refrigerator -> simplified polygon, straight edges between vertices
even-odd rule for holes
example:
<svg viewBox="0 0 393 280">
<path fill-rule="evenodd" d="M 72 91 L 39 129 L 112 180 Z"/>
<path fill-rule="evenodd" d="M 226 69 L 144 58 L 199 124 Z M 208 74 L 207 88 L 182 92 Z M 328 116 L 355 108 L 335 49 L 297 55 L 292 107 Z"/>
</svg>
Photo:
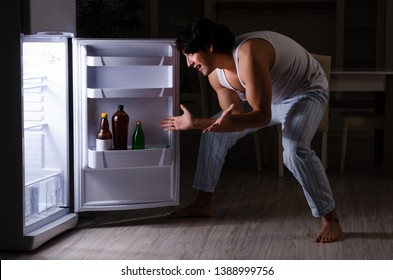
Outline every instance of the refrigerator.
<svg viewBox="0 0 393 280">
<path fill-rule="evenodd" d="M 12 209 L 12 217 L 4 218 L 0 235 L 0 250 L 21 250 L 26 251 L 35 249 L 54 237 L 76 226 L 78 221 L 78 213 L 89 211 L 110 211 L 172 206 L 179 205 L 179 175 L 180 177 L 179 132 L 165 132 L 159 124 L 162 117 L 179 114 L 179 54 L 172 39 L 88 39 L 73 37 L 72 33 L 55 31 L 20 35 L 21 65 L 21 88 L 20 93 L 21 111 L 15 113 L 21 117 L 21 162 L 17 162 L 16 174 L 20 176 L 0 198 L 3 209 Z M 110 119 L 121 103 L 129 116 L 128 143 L 127 150 L 96 151 L 95 144 L 102 112 L 107 112 Z M 146 146 L 144 150 L 132 150 L 131 139 L 136 121 L 142 121 Z"/>
</svg>

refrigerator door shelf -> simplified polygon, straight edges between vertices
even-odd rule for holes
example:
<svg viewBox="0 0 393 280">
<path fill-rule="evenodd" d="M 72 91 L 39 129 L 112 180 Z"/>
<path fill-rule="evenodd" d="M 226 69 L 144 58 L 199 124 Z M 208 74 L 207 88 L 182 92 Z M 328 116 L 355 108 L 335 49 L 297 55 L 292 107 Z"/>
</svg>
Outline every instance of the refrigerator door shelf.
<svg viewBox="0 0 393 280">
<path fill-rule="evenodd" d="M 95 89 L 87 88 L 87 98 L 95 99 L 102 98 L 127 98 L 131 97 L 135 98 L 152 97 L 173 97 L 173 88 L 163 88 L 131 89 L 119 89 L 105 88 Z"/>
<path fill-rule="evenodd" d="M 131 89 L 156 88 L 171 88 L 173 85 L 171 76 L 173 72 L 172 70 L 172 66 L 134 66 L 130 67 L 124 66 L 98 67 L 87 66 L 87 88 L 103 88 L 122 89 L 127 88 Z M 124 77 L 126 72 L 126 78 Z"/>
<path fill-rule="evenodd" d="M 85 187 L 80 196 L 82 200 L 79 211 L 108 210 L 138 209 L 144 208 L 170 206 L 174 206 L 179 204 L 179 198 L 172 166 L 165 166 L 161 167 L 143 167 L 124 169 L 109 169 L 101 170 L 93 169 L 83 169 L 84 176 Z"/>
<path fill-rule="evenodd" d="M 156 166 L 164 166 L 173 164 L 173 158 L 174 152 L 173 148 L 151 148 L 147 147 L 147 149 L 141 150 L 122 150 L 96 151 L 92 149 L 88 149 L 88 167 L 98 169 L 111 168 L 129 168 L 133 167 Z"/>
<path fill-rule="evenodd" d="M 87 57 L 119 57 L 142 58 L 170 57 L 174 58 L 177 54 L 174 44 L 174 39 L 124 39 L 114 39 L 108 38 L 94 39 L 74 38 L 79 47 L 83 48 L 84 54 Z"/>
<path fill-rule="evenodd" d="M 87 56 L 86 61 L 87 66 L 133 66 L 137 65 L 150 66 L 161 66 L 165 65 L 168 66 L 172 65 L 172 57 L 161 57 L 157 56 L 147 57 L 117 57 L 95 56 Z"/>
</svg>

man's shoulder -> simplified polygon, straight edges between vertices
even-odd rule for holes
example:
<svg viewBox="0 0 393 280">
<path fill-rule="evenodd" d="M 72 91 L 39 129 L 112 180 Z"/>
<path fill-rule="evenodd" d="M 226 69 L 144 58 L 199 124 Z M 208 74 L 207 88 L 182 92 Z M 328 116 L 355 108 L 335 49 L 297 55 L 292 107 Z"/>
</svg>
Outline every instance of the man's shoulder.
<svg viewBox="0 0 393 280">
<path fill-rule="evenodd" d="M 274 31 L 266 30 L 261 30 L 259 31 L 253 31 L 240 34 L 236 36 L 236 40 L 239 41 L 247 39 L 255 38 L 259 38 L 267 36 L 277 36 L 282 35 L 279 33 Z"/>
<path fill-rule="evenodd" d="M 267 40 L 263 38 L 255 37 L 256 38 L 253 37 L 243 41 L 239 46 L 238 51 L 239 55 L 244 54 L 246 54 L 256 52 L 260 53 L 264 51 L 264 50 L 268 50 L 272 49 L 272 47 L 271 43 Z"/>
</svg>

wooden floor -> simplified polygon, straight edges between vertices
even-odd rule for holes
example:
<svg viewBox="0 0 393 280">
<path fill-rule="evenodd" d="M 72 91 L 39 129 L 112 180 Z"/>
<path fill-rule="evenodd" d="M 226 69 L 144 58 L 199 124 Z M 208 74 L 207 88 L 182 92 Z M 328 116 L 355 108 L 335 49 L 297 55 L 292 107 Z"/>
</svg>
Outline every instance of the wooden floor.
<svg viewBox="0 0 393 280">
<path fill-rule="evenodd" d="M 291 174 L 287 170 L 284 178 L 277 178 L 274 166 L 266 166 L 263 172 L 256 171 L 255 161 L 250 159 L 251 154 L 238 152 L 251 144 L 245 140 L 230 152 L 214 197 L 215 209 L 215 217 L 210 219 L 194 219 L 168 220 L 165 215 L 177 207 L 171 208 L 115 212 L 85 213 L 80 215 L 80 221 L 77 227 L 51 240 L 33 252 L 0 252 L 1 259 L 51 259 L 55 260 L 68 259 L 110 260 L 193 259 L 243 259 L 298 260 L 323 259 L 350 260 L 393 259 L 393 180 L 382 178 L 379 174 L 379 167 L 373 164 L 370 143 L 358 143 L 359 147 L 352 145 L 348 148 L 354 151 L 363 146 L 362 153 L 353 152 L 345 174 L 338 173 L 338 153 L 334 152 L 339 146 L 330 141 L 330 152 L 328 175 L 341 219 L 344 233 L 339 242 L 328 244 L 313 243 L 313 238 L 319 228 L 319 219 L 312 217 L 300 187 Z M 191 189 L 195 159 L 191 153 L 188 158 L 182 157 L 181 190 L 181 204 L 184 205 L 193 200 L 195 194 Z"/>
</svg>

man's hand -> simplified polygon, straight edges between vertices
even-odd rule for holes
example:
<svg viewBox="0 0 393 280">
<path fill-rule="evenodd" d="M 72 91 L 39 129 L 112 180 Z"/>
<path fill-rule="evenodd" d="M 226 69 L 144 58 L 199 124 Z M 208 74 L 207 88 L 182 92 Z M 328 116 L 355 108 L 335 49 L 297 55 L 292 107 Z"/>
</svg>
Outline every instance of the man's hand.
<svg viewBox="0 0 393 280">
<path fill-rule="evenodd" d="M 223 111 L 220 117 L 211 125 L 204 130 L 203 129 L 203 133 L 210 132 L 216 132 L 225 131 L 229 128 L 220 128 L 221 125 L 229 124 L 229 120 L 231 115 L 231 111 L 233 110 L 234 106 L 234 104 L 231 104 L 227 109 Z"/>
<path fill-rule="evenodd" d="M 172 116 L 164 118 L 160 123 L 160 125 L 164 130 L 165 131 L 184 130 L 193 129 L 193 118 L 194 118 L 188 110 L 181 104 L 180 103 L 180 108 L 183 112 L 183 114 L 179 116 Z"/>
</svg>

